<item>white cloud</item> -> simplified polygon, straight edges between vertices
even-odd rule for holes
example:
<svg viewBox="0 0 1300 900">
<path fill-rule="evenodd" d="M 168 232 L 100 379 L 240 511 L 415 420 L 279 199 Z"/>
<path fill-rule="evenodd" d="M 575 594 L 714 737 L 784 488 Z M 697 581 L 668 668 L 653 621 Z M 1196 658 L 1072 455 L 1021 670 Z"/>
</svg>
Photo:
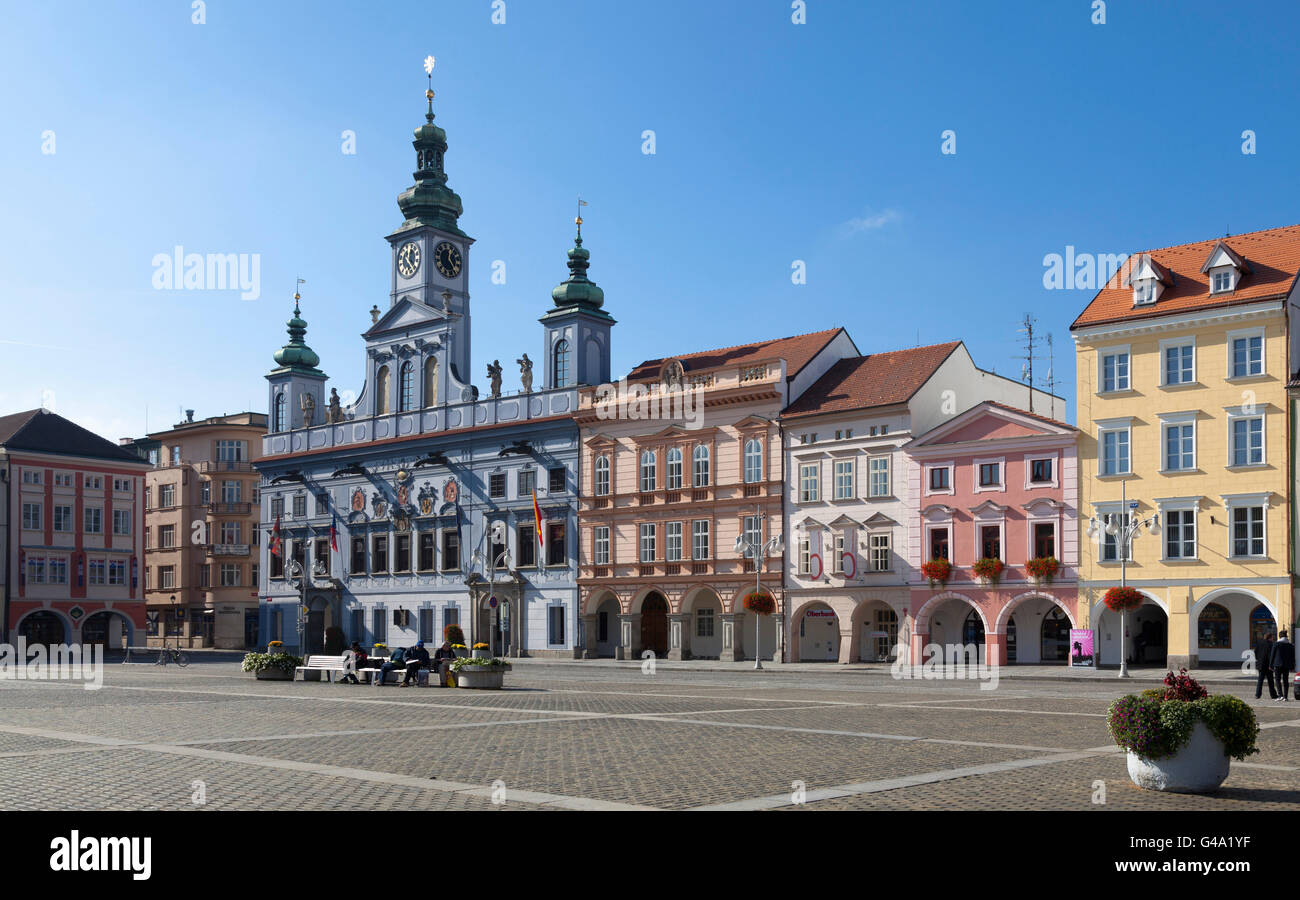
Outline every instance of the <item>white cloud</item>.
<svg viewBox="0 0 1300 900">
<path fill-rule="evenodd" d="M 878 230 L 890 223 L 900 220 L 900 213 L 892 207 L 878 212 L 868 212 L 862 216 L 850 219 L 841 226 L 843 231 L 847 234 L 854 234 L 864 231 Z"/>
</svg>

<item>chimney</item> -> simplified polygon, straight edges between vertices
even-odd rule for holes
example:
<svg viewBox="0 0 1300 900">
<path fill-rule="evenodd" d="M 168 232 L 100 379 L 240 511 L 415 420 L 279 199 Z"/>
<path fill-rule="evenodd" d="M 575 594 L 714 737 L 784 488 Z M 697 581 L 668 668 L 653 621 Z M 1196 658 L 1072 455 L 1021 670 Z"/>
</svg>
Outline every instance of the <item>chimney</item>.
<svg viewBox="0 0 1300 900">
<path fill-rule="evenodd" d="M 187 420 L 186 418 L 187 423 L 192 423 L 194 420 L 194 409 L 188 409 L 184 412 L 186 412 Z"/>
</svg>

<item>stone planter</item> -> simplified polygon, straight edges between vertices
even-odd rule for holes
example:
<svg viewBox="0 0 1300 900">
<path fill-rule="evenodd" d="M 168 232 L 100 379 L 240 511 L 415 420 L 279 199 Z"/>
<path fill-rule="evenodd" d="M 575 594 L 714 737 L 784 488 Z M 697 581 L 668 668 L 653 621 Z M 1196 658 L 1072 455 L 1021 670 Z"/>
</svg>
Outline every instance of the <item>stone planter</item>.
<svg viewBox="0 0 1300 900">
<path fill-rule="evenodd" d="M 1228 776 L 1231 761 L 1224 751 L 1223 744 L 1211 733 L 1205 722 L 1197 720 L 1194 724 L 1188 742 L 1172 756 L 1153 760 L 1142 757 L 1131 751 L 1127 753 L 1128 772 L 1132 781 L 1139 787 L 1150 790 L 1184 793 L 1205 793 L 1215 791 Z"/>
<path fill-rule="evenodd" d="M 465 666 L 455 673 L 457 688 L 480 689 L 499 689 L 503 688 L 504 673 L 511 670 L 511 666 L 507 664 L 498 666 Z"/>
<path fill-rule="evenodd" d="M 287 671 L 277 668 L 268 668 L 255 671 L 255 680 L 293 681 L 295 672 L 291 669 Z"/>
</svg>

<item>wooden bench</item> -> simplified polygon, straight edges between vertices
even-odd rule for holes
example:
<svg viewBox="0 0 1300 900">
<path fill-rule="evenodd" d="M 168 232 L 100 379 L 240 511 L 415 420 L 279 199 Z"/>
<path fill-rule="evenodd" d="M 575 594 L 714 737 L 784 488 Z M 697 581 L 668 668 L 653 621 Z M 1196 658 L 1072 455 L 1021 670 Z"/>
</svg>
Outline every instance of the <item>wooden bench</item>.
<svg viewBox="0 0 1300 900">
<path fill-rule="evenodd" d="M 367 675 L 370 683 L 374 683 L 375 679 L 379 677 L 382 663 L 390 661 L 386 659 L 376 662 L 371 658 L 364 667 L 357 670 L 358 677 L 363 674 Z M 422 686 L 435 687 L 439 685 L 439 673 L 434 669 L 422 667 L 418 672 L 427 674 L 426 683 Z M 405 664 L 403 661 L 398 668 L 391 669 L 389 673 L 392 678 L 391 682 L 387 681 L 384 683 L 401 683 L 405 678 Z M 416 685 L 421 686 L 417 676 Z"/>
<path fill-rule="evenodd" d="M 325 673 L 331 683 L 335 672 L 342 673 L 346 671 L 346 655 L 331 656 L 321 655 L 308 656 L 305 666 L 295 667 L 295 678 L 298 672 L 302 672 L 305 681 L 307 672 Z"/>
</svg>

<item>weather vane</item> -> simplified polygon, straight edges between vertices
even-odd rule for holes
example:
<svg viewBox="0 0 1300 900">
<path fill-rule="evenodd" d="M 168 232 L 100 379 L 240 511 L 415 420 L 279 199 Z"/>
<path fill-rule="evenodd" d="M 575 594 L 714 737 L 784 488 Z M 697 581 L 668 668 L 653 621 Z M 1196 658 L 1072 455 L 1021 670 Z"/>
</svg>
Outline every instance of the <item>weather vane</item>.
<svg viewBox="0 0 1300 900">
<path fill-rule="evenodd" d="M 578 199 L 578 213 L 575 219 L 575 223 L 578 227 L 578 233 L 580 238 L 580 232 L 583 221 L 581 214 L 582 208 L 589 205 L 586 201 L 583 200 L 579 194 Z"/>
<path fill-rule="evenodd" d="M 298 290 L 297 291 L 297 286 L 306 283 L 304 279 L 297 277 L 296 281 L 294 299 L 296 301 L 300 300 L 300 294 Z"/>
</svg>

